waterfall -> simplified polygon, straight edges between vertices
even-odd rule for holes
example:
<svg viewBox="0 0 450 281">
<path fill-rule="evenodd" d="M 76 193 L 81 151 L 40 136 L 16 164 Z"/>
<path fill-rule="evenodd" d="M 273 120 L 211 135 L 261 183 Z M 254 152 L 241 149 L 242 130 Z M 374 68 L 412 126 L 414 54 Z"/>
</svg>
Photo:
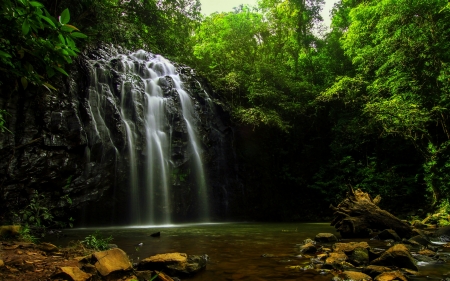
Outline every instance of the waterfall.
<svg viewBox="0 0 450 281">
<path fill-rule="evenodd" d="M 88 91 L 87 105 L 90 121 L 87 132 L 91 147 L 98 143 L 104 153 L 114 153 L 122 159 L 122 165 L 128 169 L 128 184 L 127 188 L 129 223 L 134 225 L 149 224 L 167 224 L 172 222 L 172 214 L 175 208 L 173 200 L 173 177 L 175 166 L 171 142 L 174 124 L 173 120 L 181 120 L 176 126 L 184 128 L 186 147 L 184 154 L 190 165 L 191 177 L 195 183 L 197 198 L 196 221 L 209 221 L 208 186 L 202 160 L 202 147 L 196 126 L 197 118 L 196 108 L 191 95 L 184 87 L 182 79 L 173 64 L 163 57 L 140 50 L 127 55 L 121 54 L 108 59 L 90 60 L 90 85 Z M 123 141 L 118 141 L 110 135 L 123 135 Z M 178 104 L 179 110 L 174 110 Z"/>
</svg>

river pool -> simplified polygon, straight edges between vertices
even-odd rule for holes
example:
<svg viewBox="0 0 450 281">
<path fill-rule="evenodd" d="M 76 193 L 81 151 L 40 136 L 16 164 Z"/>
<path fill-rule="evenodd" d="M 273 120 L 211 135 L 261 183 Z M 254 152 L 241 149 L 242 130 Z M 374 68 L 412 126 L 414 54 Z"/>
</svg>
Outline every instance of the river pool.
<svg viewBox="0 0 450 281">
<path fill-rule="evenodd" d="M 111 235 L 114 239 L 111 243 L 116 244 L 128 254 L 133 263 L 152 255 L 173 252 L 179 252 L 191 255 L 200 255 L 207 254 L 209 258 L 206 270 L 189 279 L 194 281 L 263 280 L 302 280 L 307 281 L 332 280 L 333 274 L 320 274 L 313 270 L 299 271 L 288 269 L 289 266 L 300 265 L 305 266 L 310 263 L 310 259 L 304 256 L 299 257 L 300 253 L 298 245 L 308 238 L 314 238 L 317 233 L 326 232 L 334 233 L 339 237 L 334 228 L 327 223 L 291 223 L 287 224 L 253 223 L 212 223 L 208 224 L 195 224 L 152 226 L 98 228 L 86 228 L 63 230 L 64 237 L 56 238 L 48 235 L 46 240 L 60 246 L 67 246 L 70 241 L 79 241 L 98 230 L 103 237 Z M 438 264 L 419 263 L 420 275 L 409 279 L 411 280 L 441 280 L 450 274 L 450 261 Z M 358 240 L 368 242 L 372 247 L 383 248 L 388 248 L 386 242 L 373 240 Z M 149 236 L 156 232 L 160 232 L 161 236 L 157 238 Z M 342 242 L 350 242 L 350 240 L 342 240 Z M 143 242 L 141 247 L 136 245 Z"/>
</svg>

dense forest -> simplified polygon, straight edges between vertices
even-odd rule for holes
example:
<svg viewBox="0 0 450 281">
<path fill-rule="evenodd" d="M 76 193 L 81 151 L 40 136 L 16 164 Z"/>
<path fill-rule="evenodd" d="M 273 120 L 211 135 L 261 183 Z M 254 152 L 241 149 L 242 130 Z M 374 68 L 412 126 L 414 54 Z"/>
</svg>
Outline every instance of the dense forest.
<svg viewBox="0 0 450 281">
<path fill-rule="evenodd" d="M 297 221 L 323 219 L 330 215 L 329 204 L 339 203 L 350 186 L 383 198 L 380 205 L 397 214 L 423 215 L 429 212 L 449 212 L 450 178 L 450 3 L 444 0 L 341 0 L 333 8 L 331 29 L 324 28 L 320 14 L 324 0 L 260 0 L 257 7 L 239 6 L 233 12 L 202 15 L 199 0 L 81 0 L 77 1 L 59 0 L 3 0 L 0 5 L 0 95 L 15 95 L 29 87 L 39 87 L 44 91 L 54 91 L 56 78 L 70 75 L 70 65 L 86 50 L 101 44 L 119 45 L 130 50 L 144 49 L 192 67 L 207 80 L 211 88 L 226 104 L 236 125 L 235 134 L 240 176 L 246 193 L 243 213 L 253 219 Z M 8 110 L 0 107 L 0 128 L 3 134 L 8 134 Z"/>
</svg>

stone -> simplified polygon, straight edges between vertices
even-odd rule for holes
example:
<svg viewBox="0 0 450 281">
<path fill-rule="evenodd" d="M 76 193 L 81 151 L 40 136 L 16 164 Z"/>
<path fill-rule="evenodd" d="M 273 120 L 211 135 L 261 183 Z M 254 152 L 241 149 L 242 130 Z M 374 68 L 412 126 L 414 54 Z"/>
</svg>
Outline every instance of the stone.
<svg viewBox="0 0 450 281">
<path fill-rule="evenodd" d="M 4 267 L 5 265 L 2 259 L 0 259 L 0 268 Z"/>
<path fill-rule="evenodd" d="M 413 270 L 418 271 L 418 267 L 415 263 L 413 258 L 406 246 L 402 244 L 396 244 L 387 250 L 378 258 L 372 261 L 371 264 L 373 265 L 396 266 L 400 268 L 407 268 Z"/>
<path fill-rule="evenodd" d="M 418 254 L 426 256 L 431 257 L 435 256 L 436 254 L 435 252 L 428 249 L 422 249 L 424 250 L 420 250 L 418 253 Z"/>
<path fill-rule="evenodd" d="M 395 241 L 401 241 L 401 239 L 395 231 L 391 229 L 386 229 L 382 231 L 378 234 L 378 237 L 382 240 L 387 240 L 391 239 Z"/>
<path fill-rule="evenodd" d="M 423 246 L 426 246 L 430 244 L 430 241 L 426 238 L 425 237 L 420 235 L 416 235 L 416 236 L 411 237 L 408 241 L 412 243 L 413 244 L 417 244 L 417 243 Z"/>
<path fill-rule="evenodd" d="M 369 263 L 369 254 L 367 249 L 365 248 L 355 248 L 354 250 L 349 257 L 349 262 L 357 266 L 359 266 L 364 265 Z"/>
<path fill-rule="evenodd" d="M 299 249 L 300 249 L 300 252 L 305 254 L 308 253 L 312 254 L 318 251 L 317 250 L 317 249 L 314 243 L 306 243 L 305 245 L 301 245 Z"/>
<path fill-rule="evenodd" d="M 338 240 L 336 236 L 334 234 L 330 233 L 320 233 L 315 236 L 315 240 L 316 242 L 327 243 L 337 242 Z"/>
<path fill-rule="evenodd" d="M 196 255 L 188 255 L 184 253 L 169 253 L 165 254 L 160 254 L 143 259 L 138 265 L 138 270 L 153 270 L 162 271 L 172 276 L 181 276 L 186 277 L 191 276 L 200 271 L 206 268 L 207 255 L 198 256 Z"/>
<path fill-rule="evenodd" d="M 333 246 L 333 251 L 336 252 L 346 252 L 346 253 L 354 251 L 354 249 L 359 248 L 363 248 L 368 249 L 370 248 L 367 242 L 351 242 L 347 243 L 335 243 Z"/>
<path fill-rule="evenodd" d="M 205 255 L 200 256 L 198 255 L 189 255 L 186 264 L 175 264 L 169 265 L 167 266 L 168 270 L 167 273 L 171 275 L 187 277 L 192 276 L 197 273 L 205 269 L 208 257 Z"/>
<path fill-rule="evenodd" d="M 20 225 L 2 225 L 4 226 L 0 226 L 0 237 L 4 236 L 5 237 L 14 237 L 19 235 L 21 227 Z"/>
<path fill-rule="evenodd" d="M 403 281 L 408 281 L 408 280 L 401 272 L 397 271 L 393 271 L 389 272 L 385 272 L 377 276 L 374 280 L 377 281 L 392 281 L 396 280 Z"/>
<path fill-rule="evenodd" d="M 60 267 L 57 273 L 52 277 L 55 278 L 64 278 L 64 280 L 79 281 L 85 281 L 90 279 L 92 275 L 84 272 L 77 267 Z"/>
<path fill-rule="evenodd" d="M 385 272 L 388 272 L 392 270 L 391 268 L 383 266 L 370 265 L 366 267 L 365 267 L 362 272 L 374 278 L 379 275 Z"/>
<path fill-rule="evenodd" d="M 58 251 L 58 247 L 50 243 L 42 242 L 44 243 L 39 244 L 37 247 L 41 250 L 47 252 L 56 252 Z"/>
<path fill-rule="evenodd" d="M 325 262 L 323 266 L 324 269 L 332 269 L 339 268 L 343 267 L 340 265 L 348 259 L 348 258 L 346 254 L 342 252 L 333 252 L 329 254 L 329 255 L 325 260 Z"/>
<path fill-rule="evenodd" d="M 443 242 L 450 242 L 450 226 L 446 226 L 438 229 L 434 232 L 433 237 L 438 239 L 439 240 Z"/>
<path fill-rule="evenodd" d="M 361 281 L 369 281 L 374 280 L 370 276 L 361 272 L 351 271 L 344 271 L 341 275 L 343 276 L 344 280 Z"/>
<path fill-rule="evenodd" d="M 98 271 L 102 276 L 106 276 L 112 273 L 117 272 L 124 271 L 128 271 L 132 269 L 132 266 L 126 254 L 122 249 L 116 248 L 117 249 L 106 250 L 108 251 L 97 252 L 92 255 L 95 260 L 96 260 L 95 264 L 94 264 Z"/>
<path fill-rule="evenodd" d="M 168 253 L 166 254 L 158 254 L 144 259 L 139 263 L 140 267 L 145 267 L 146 264 L 152 264 L 163 263 L 167 264 L 174 263 L 186 263 L 187 261 L 187 254 L 183 253 Z"/>
</svg>

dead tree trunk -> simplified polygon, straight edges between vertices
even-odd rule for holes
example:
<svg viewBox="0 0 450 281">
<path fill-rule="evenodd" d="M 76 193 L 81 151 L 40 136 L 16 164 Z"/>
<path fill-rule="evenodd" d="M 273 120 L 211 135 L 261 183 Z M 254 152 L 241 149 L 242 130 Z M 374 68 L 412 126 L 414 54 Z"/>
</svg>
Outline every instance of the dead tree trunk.
<svg viewBox="0 0 450 281">
<path fill-rule="evenodd" d="M 381 199 L 379 195 L 373 200 L 370 195 L 358 189 L 355 192 L 351 186 L 347 196 L 337 207 L 330 205 L 330 207 L 334 212 L 334 218 L 331 223 L 340 233 L 343 238 L 356 237 L 367 237 L 373 231 L 380 231 L 386 229 L 393 229 L 401 237 L 410 237 L 412 229 L 409 225 L 388 212 L 379 208 L 378 205 Z"/>
</svg>

